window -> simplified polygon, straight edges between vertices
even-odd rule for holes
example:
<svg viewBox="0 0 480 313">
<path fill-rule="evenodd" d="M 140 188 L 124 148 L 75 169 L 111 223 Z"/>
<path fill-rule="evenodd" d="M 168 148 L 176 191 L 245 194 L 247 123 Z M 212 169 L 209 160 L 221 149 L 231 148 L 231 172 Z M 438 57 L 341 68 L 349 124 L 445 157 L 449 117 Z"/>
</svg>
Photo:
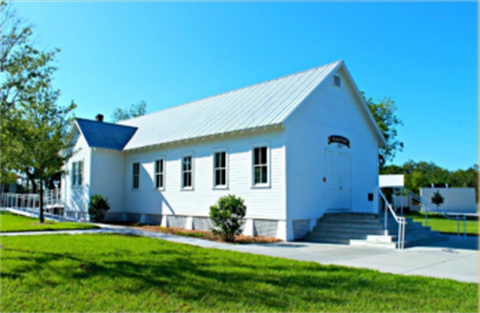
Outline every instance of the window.
<svg viewBox="0 0 480 313">
<path fill-rule="evenodd" d="M 182 188 L 187 189 L 191 189 L 193 185 L 192 183 L 192 179 L 193 175 L 192 176 L 193 171 L 192 156 L 184 156 L 186 157 L 182 157 Z"/>
<path fill-rule="evenodd" d="M 254 148 L 253 153 L 254 153 L 253 158 L 253 168 L 254 182 L 253 180 L 254 185 L 268 184 L 268 168 L 267 147 L 265 146 L 262 147 L 258 147 Z"/>
<path fill-rule="evenodd" d="M 77 161 L 77 171 L 78 169 L 77 178 L 77 183 L 80 187 L 83 183 L 83 161 L 79 161 L 78 163 Z"/>
<path fill-rule="evenodd" d="M 226 152 L 215 152 L 214 155 L 214 187 L 226 187 L 227 185 L 226 181 L 227 177 L 227 171 Z"/>
<path fill-rule="evenodd" d="M 133 189 L 139 189 L 139 186 L 140 164 L 139 162 L 135 162 L 134 164 L 133 162 Z"/>
<path fill-rule="evenodd" d="M 341 87 L 341 77 L 337 75 L 334 75 L 334 85 L 338 87 Z"/>
<path fill-rule="evenodd" d="M 158 189 L 163 189 L 164 187 L 164 159 L 159 159 L 155 161 L 155 187 Z"/>
<path fill-rule="evenodd" d="M 72 174 L 72 186 L 76 186 L 77 182 L 77 162 L 73 162 L 72 165 L 71 176 Z"/>
<path fill-rule="evenodd" d="M 72 182 L 72 186 L 81 186 L 83 183 L 83 161 L 79 161 L 75 162 L 72 162 L 71 177 Z"/>
</svg>

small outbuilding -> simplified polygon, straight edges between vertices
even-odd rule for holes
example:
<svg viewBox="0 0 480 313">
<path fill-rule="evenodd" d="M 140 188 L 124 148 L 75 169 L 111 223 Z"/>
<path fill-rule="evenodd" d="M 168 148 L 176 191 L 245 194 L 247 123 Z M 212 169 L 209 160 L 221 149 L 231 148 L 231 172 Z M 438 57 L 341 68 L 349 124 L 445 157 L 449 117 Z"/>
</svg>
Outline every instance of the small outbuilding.
<svg viewBox="0 0 480 313">
<path fill-rule="evenodd" d="M 439 192 L 442 197 L 443 197 L 444 201 L 439 207 L 441 211 L 454 214 L 457 213 L 463 214 L 462 213 L 474 214 L 477 213 L 477 207 L 475 193 L 475 188 L 449 188 L 441 187 L 437 185 L 427 188 L 420 188 L 420 196 L 430 201 L 436 192 Z M 425 211 L 429 209 L 423 204 L 420 210 Z"/>
<path fill-rule="evenodd" d="M 68 214 L 87 217 L 88 199 L 95 194 L 108 195 L 111 206 L 106 219 L 161 224 L 167 226 L 201 229 L 210 229 L 209 208 L 223 195 L 234 194 L 243 198 L 247 207 L 245 234 L 277 237 L 288 241 L 303 237 L 326 212 L 354 212 L 377 213 L 375 191 L 379 187 L 378 150 L 386 142 L 343 60 L 330 64 L 203 99 L 113 124 L 97 120 L 77 119 L 75 123 L 76 141 L 74 155 L 65 166 L 68 172 L 63 178 L 62 186 Z"/>
</svg>

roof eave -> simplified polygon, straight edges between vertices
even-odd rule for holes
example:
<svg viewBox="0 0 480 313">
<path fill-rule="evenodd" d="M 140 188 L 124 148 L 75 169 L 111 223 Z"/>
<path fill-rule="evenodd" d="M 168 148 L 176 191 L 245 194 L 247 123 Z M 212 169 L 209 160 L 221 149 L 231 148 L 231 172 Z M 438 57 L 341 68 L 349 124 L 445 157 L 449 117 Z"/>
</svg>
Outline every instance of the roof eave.
<svg viewBox="0 0 480 313">
<path fill-rule="evenodd" d="M 121 150 L 127 152 L 140 150 L 147 149 L 164 145 L 171 145 L 184 142 L 202 140 L 209 137 L 213 138 L 217 136 L 225 136 L 229 134 L 233 135 L 234 133 L 242 134 L 248 131 L 254 132 L 260 130 L 266 130 L 267 128 L 271 128 L 275 129 L 280 127 L 281 128 L 285 128 L 284 124 L 280 122 L 281 123 L 277 123 L 260 126 L 248 128 L 241 129 L 232 131 L 221 132 L 217 133 L 198 136 L 197 137 L 185 138 L 182 139 L 169 141 L 156 143 L 143 146 L 136 147 L 130 148 L 126 148 L 128 144 Z"/>
</svg>

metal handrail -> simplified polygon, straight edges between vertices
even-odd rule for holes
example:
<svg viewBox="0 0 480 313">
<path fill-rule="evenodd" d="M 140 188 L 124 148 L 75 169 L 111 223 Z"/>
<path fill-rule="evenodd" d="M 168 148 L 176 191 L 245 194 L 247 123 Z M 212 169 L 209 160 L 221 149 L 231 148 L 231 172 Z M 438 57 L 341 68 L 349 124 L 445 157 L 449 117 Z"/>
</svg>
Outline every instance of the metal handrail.
<svg viewBox="0 0 480 313">
<path fill-rule="evenodd" d="M 383 193 L 379 187 L 378 189 L 378 193 L 384 201 L 385 203 L 385 207 L 388 208 L 395 220 L 398 224 L 399 225 L 398 234 L 398 244 L 397 248 L 400 250 L 404 250 L 405 240 L 405 228 L 407 223 L 405 218 L 397 216 L 392 206 L 388 201 Z M 384 224 L 384 230 L 386 236 L 388 233 L 388 212 L 385 208 L 384 213 L 385 211 Z"/>
<path fill-rule="evenodd" d="M 426 226 L 428 226 L 428 211 L 433 212 L 432 211 L 440 214 L 447 219 L 452 220 L 456 220 L 457 222 L 457 237 L 461 236 L 460 235 L 460 216 L 463 216 L 464 236 L 465 239 L 467 235 L 466 232 L 466 215 L 461 213 L 449 214 L 446 212 L 442 210 L 440 210 L 438 206 L 430 202 L 426 199 L 405 188 L 402 190 L 406 191 L 407 195 L 419 202 L 421 204 L 430 209 L 425 211 Z M 448 216 L 451 215 L 455 215 L 455 219 Z"/>
</svg>

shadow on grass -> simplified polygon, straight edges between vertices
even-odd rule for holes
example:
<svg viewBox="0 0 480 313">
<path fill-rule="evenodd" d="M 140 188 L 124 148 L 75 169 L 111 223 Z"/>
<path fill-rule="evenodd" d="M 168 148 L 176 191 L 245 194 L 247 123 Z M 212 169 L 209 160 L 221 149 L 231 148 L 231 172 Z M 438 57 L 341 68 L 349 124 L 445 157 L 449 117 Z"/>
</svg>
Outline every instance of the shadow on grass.
<svg viewBox="0 0 480 313">
<path fill-rule="evenodd" d="M 16 279 L 33 272 L 48 270 L 55 272 L 56 276 L 62 277 L 65 283 L 69 282 L 77 283 L 83 280 L 83 284 L 95 277 L 105 280 L 129 281 L 128 285 L 115 284 L 114 292 L 127 294 L 147 292 L 153 289 L 159 290 L 163 293 L 174 295 L 188 301 L 196 301 L 201 300 L 212 305 L 219 302 L 228 307 L 233 307 L 239 303 L 249 303 L 276 310 L 282 310 L 288 307 L 289 302 L 297 302 L 299 297 L 304 301 L 320 301 L 326 303 L 340 305 L 347 300 L 333 295 L 318 297 L 319 291 L 331 289 L 339 285 L 340 281 L 347 280 L 349 271 L 341 270 L 334 267 L 328 267 L 322 271 L 325 276 L 320 280 L 316 277 L 308 274 L 309 271 L 318 271 L 317 266 L 303 268 L 297 271 L 292 272 L 293 268 L 282 266 L 267 266 L 263 263 L 257 266 L 238 260 L 232 260 L 220 263 L 199 260 L 193 256 L 181 255 L 176 250 L 164 250 L 161 254 L 168 254 L 169 258 L 158 261 L 145 255 L 141 262 L 126 260 L 104 260 L 96 261 L 78 257 L 69 253 L 61 254 L 46 252 L 31 253 L 28 257 L 15 257 L 14 259 L 23 261 L 30 260 L 30 265 L 24 265 L 15 269 L 16 274 L 1 275 L 5 278 Z M 71 260 L 72 267 L 53 267 L 48 264 L 60 258 Z M 288 289 L 295 290 L 302 289 L 302 295 L 294 293 L 288 294 L 280 294 Z M 56 286 L 59 282 L 47 281 L 42 281 L 42 285 Z M 28 281 L 32 288 L 40 288 L 39 284 Z M 335 272 L 343 273 L 340 277 L 336 275 L 328 276 Z M 129 254 L 119 253 L 111 256 L 126 256 Z M 291 272 L 286 276 L 281 272 Z M 20 248 L 15 252 L 21 252 Z"/>
<path fill-rule="evenodd" d="M 45 248 L 13 248 L 5 247 L 2 252 L 2 260 L 10 263 L 5 272 L 2 267 L 2 279 L 17 280 L 30 275 L 43 275 L 45 280 L 24 279 L 21 284 L 31 290 L 39 289 L 39 283 L 54 287 L 60 285 L 82 285 L 98 291 L 129 295 L 140 295 L 153 292 L 174 298 L 197 303 L 194 310 L 222 308 L 237 311 L 322 311 L 349 305 L 352 300 L 350 293 L 358 297 L 370 297 L 378 299 L 397 297 L 400 289 L 403 294 L 415 294 L 425 298 L 429 289 L 429 280 L 424 278 L 382 275 L 370 270 L 361 270 L 335 266 L 321 266 L 315 263 L 301 262 L 184 245 L 148 239 L 114 235 L 110 236 L 99 236 L 94 250 L 90 246 L 94 241 L 85 236 L 75 238 L 66 236 L 67 248 L 60 248 L 49 251 Z M 102 237 L 116 241 L 100 241 Z M 438 284 L 433 284 L 430 289 L 438 288 Z M 79 244 L 85 237 L 88 242 Z M 56 278 L 50 280 L 49 275 Z"/>
</svg>

